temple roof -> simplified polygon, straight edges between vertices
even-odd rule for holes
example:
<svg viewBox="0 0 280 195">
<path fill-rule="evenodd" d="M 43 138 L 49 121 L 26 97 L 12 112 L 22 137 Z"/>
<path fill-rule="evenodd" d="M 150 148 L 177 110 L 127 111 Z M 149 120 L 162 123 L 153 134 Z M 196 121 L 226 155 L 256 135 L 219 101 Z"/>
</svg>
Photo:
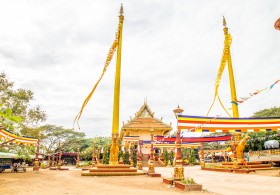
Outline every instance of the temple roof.
<svg viewBox="0 0 280 195">
<path fill-rule="evenodd" d="M 158 129 L 165 130 L 172 130 L 171 124 L 169 125 L 165 123 L 160 119 L 155 118 L 153 113 L 145 101 L 143 105 L 137 113 L 136 111 L 134 118 L 130 118 L 130 120 L 126 123 L 124 123 L 122 128 L 121 131 L 129 129 L 146 130 L 154 129 L 154 130 Z"/>
</svg>

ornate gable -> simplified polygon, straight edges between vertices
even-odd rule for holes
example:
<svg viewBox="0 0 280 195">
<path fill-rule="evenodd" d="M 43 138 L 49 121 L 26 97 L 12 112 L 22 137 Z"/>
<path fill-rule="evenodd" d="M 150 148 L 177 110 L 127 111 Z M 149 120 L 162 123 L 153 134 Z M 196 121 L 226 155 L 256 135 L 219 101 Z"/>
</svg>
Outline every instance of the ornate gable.
<svg viewBox="0 0 280 195">
<path fill-rule="evenodd" d="M 135 118 L 154 118 L 154 112 L 152 112 L 148 105 L 147 105 L 145 101 L 144 104 L 136 114 Z"/>
</svg>

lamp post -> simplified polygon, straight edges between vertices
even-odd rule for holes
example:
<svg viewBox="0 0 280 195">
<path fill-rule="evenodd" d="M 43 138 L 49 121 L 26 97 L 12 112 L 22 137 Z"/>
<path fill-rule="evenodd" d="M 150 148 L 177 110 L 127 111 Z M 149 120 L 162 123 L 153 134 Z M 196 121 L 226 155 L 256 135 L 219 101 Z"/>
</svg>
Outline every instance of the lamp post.
<svg viewBox="0 0 280 195">
<path fill-rule="evenodd" d="M 181 131 L 178 127 L 178 116 L 180 113 L 181 115 L 184 110 L 179 107 L 179 104 L 178 107 L 175 109 L 173 111 L 177 120 L 177 126 L 176 143 L 176 157 L 174 171 L 174 180 L 179 180 L 184 179 L 184 167 L 182 165 L 181 145 L 181 136 L 180 138 Z"/>
<path fill-rule="evenodd" d="M 34 164 L 33 171 L 39 171 L 39 154 L 40 140 L 40 131 L 38 134 L 38 140 L 37 144 L 36 153 Z"/>
</svg>

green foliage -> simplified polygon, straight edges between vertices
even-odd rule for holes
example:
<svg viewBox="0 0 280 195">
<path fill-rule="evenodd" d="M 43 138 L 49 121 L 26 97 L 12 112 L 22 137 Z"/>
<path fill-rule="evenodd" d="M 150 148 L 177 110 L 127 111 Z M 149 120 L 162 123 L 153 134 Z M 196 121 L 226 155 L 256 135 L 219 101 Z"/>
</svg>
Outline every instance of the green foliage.
<svg viewBox="0 0 280 195">
<path fill-rule="evenodd" d="M 81 151 L 83 152 L 80 153 L 80 157 L 85 160 L 89 161 L 92 160 L 93 146 L 89 146 L 91 147 L 88 147 Z M 96 151 L 96 156 L 97 154 L 97 149 Z"/>
<path fill-rule="evenodd" d="M 197 162 L 197 158 L 196 160 L 195 155 L 196 151 L 192 148 L 185 148 L 181 150 L 183 151 L 182 152 L 183 160 L 185 160 L 190 164 L 195 164 Z"/>
<path fill-rule="evenodd" d="M 120 147 L 119 149 L 118 160 L 119 162 L 120 158 L 124 159 L 124 153 L 121 149 Z"/>
<path fill-rule="evenodd" d="M 14 147 L 9 150 L 9 152 L 17 154 L 17 159 L 21 159 L 31 161 L 31 155 L 35 155 L 35 147 L 33 146 L 28 146 L 18 145 Z"/>
<path fill-rule="evenodd" d="M 280 107 L 271 107 L 273 108 L 265 109 L 261 110 L 254 113 L 252 117 L 252 118 L 263 117 L 280 117 Z"/>
<path fill-rule="evenodd" d="M 227 148 L 225 147 L 229 145 L 230 145 L 230 141 L 225 141 L 227 142 L 214 142 L 204 143 L 204 149 L 207 150 L 219 150 Z"/>
<path fill-rule="evenodd" d="M 125 151 L 124 156 L 124 160 L 123 158 L 124 162 L 123 160 L 124 164 L 130 164 L 129 159 L 129 152 L 127 151 Z"/>
<path fill-rule="evenodd" d="M 196 183 L 193 178 L 183 178 L 185 179 L 181 179 L 181 182 L 185 184 L 196 184 Z"/>
<path fill-rule="evenodd" d="M 22 118 L 21 117 L 12 115 L 12 109 L 8 108 L 4 109 L 1 103 L 0 106 L 0 126 L 2 125 L 6 128 L 10 130 L 15 131 L 15 126 L 13 125 L 17 124 L 20 125 L 22 120 Z"/>
<path fill-rule="evenodd" d="M 137 150 L 135 146 L 132 146 L 132 154 L 133 166 L 136 167 L 137 163 Z"/>
<path fill-rule="evenodd" d="M 174 163 L 174 161 L 173 163 L 174 157 L 174 151 L 172 149 L 169 155 L 169 159 L 171 163 L 172 167 Z"/>
<path fill-rule="evenodd" d="M 103 150 L 103 154 L 102 163 L 105 164 L 109 164 L 109 147 L 105 147 Z"/>
<path fill-rule="evenodd" d="M 264 150 L 264 143 L 269 140 L 278 140 L 280 143 L 280 137 L 278 136 L 278 132 L 271 131 L 269 132 L 263 132 L 253 133 L 249 133 L 247 134 L 251 137 L 249 138 L 251 139 L 247 140 L 246 146 L 244 150 L 244 152 L 253 151 Z"/>
<path fill-rule="evenodd" d="M 83 167 L 92 165 L 92 161 L 86 161 L 82 163 L 81 162 L 80 166 Z"/>
<path fill-rule="evenodd" d="M 44 163 L 41 163 L 40 166 L 43 170 L 46 166 Z"/>
<path fill-rule="evenodd" d="M 169 159 L 169 154 L 167 150 L 167 149 L 164 148 L 164 152 L 163 150 L 164 155 L 163 153 L 164 157 L 165 164 L 167 167 L 168 163 L 168 162 L 170 158 Z"/>
<path fill-rule="evenodd" d="M 251 137 L 250 138 L 247 142 L 244 152 L 247 152 L 251 150 L 254 151 L 260 150 L 264 150 L 264 142 L 268 140 L 276 140 L 280 141 L 280 137 L 276 136 L 278 135 L 278 132 L 260 132 L 256 133 L 249 133 L 247 134 Z M 280 117 L 280 107 L 272 107 L 272 108 L 260 110 L 260 111 L 255 112 L 252 118 L 265 117 Z"/>
<path fill-rule="evenodd" d="M 94 143 L 95 143 L 97 147 L 101 148 L 106 146 L 110 146 L 111 144 L 112 138 L 110 137 L 96 136 L 98 137 L 95 137 L 91 139 L 93 144 Z"/>
<path fill-rule="evenodd" d="M 13 114 L 22 118 L 22 125 L 25 126 L 29 126 L 33 127 L 37 126 L 40 122 L 44 122 L 46 119 L 46 114 L 41 110 L 39 106 L 32 107 L 30 106 L 30 102 L 34 99 L 34 95 L 32 91 L 24 89 L 13 89 L 13 87 L 14 83 L 9 81 L 6 76 L 5 73 L 0 73 L 0 104 L 2 104 L 2 109 L 6 110 L 4 109 L 10 108 Z M 0 122 L 3 122 L 3 118 L 2 121 Z"/>
<path fill-rule="evenodd" d="M 70 152 L 74 152 L 79 148 L 83 148 L 83 145 L 87 143 L 85 138 L 85 134 L 83 132 L 79 132 L 75 131 L 72 129 L 64 129 L 64 128 L 60 126 L 50 125 L 44 125 L 39 128 L 41 132 L 41 142 L 42 146 L 44 146 L 46 152 L 49 153 L 57 151 L 60 146 L 62 146 L 62 150 L 65 151 Z"/>
</svg>

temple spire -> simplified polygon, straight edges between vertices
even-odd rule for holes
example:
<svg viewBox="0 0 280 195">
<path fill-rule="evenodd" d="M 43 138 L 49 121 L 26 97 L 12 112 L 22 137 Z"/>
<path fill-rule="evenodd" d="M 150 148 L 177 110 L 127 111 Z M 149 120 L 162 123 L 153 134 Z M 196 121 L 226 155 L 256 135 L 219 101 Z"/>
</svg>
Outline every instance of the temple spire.
<svg viewBox="0 0 280 195">
<path fill-rule="evenodd" d="M 120 11 L 120 15 L 123 15 L 123 5 L 121 3 Z"/>
</svg>

